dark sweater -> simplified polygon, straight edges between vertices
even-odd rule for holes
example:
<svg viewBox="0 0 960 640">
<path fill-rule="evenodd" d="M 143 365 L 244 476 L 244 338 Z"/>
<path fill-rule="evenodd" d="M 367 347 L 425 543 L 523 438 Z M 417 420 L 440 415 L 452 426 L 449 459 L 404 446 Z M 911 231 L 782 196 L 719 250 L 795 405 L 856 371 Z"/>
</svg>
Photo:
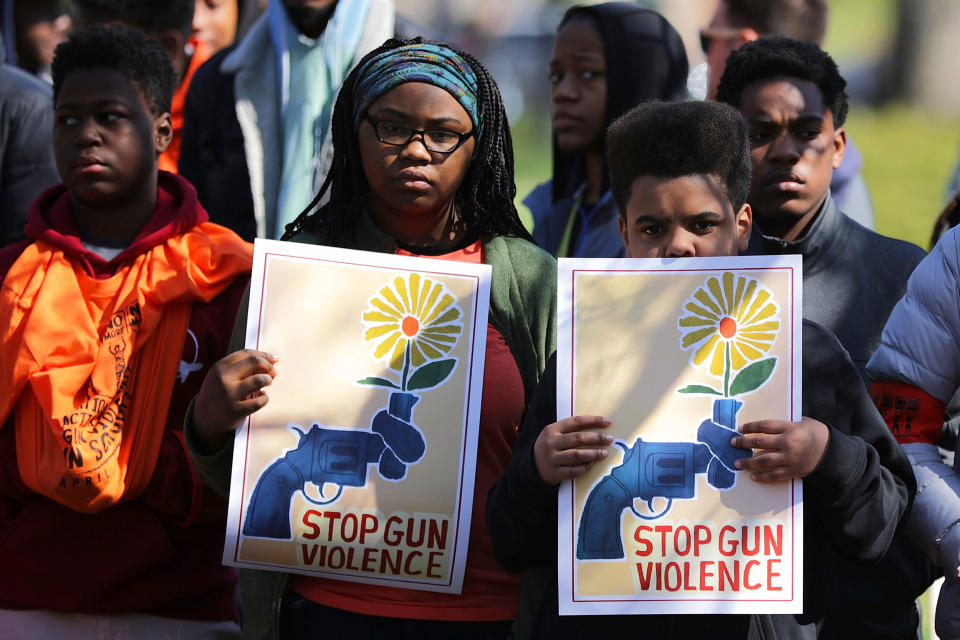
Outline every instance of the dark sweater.
<svg viewBox="0 0 960 640">
<path fill-rule="evenodd" d="M 873 405 L 854 366 L 834 336 L 816 324 L 804 320 L 802 378 L 803 392 L 802 413 L 827 425 L 831 435 L 822 461 L 804 481 L 804 613 L 799 615 L 598 616 L 557 616 L 557 487 L 546 485 L 540 478 L 533 459 L 533 446 L 542 428 L 556 421 L 556 359 L 551 360 L 530 404 L 508 471 L 491 490 L 487 505 L 487 523 L 496 557 L 510 571 L 529 570 L 518 618 L 520 625 L 535 615 L 533 638 L 621 637 L 626 638 L 733 638 L 737 639 L 843 637 L 826 615 L 825 584 L 835 581 L 845 563 L 874 563 L 883 557 L 916 489 L 910 465 Z M 872 588 L 883 591 L 892 585 L 877 582 Z"/>
</svg>

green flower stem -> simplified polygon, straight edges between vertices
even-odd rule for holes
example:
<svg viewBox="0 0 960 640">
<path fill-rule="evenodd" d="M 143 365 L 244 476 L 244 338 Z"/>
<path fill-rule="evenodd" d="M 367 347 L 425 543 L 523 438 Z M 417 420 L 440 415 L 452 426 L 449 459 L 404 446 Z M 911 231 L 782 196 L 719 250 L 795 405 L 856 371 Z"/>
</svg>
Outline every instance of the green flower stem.
<svg viewBox="0 0 960 640">
<path fill-rule="evenodd" d="M 731 351 L 730 342 L 727 340 L 725 347 L 725 361 L 724 384 L 724 397 L 730 397 L 729 389 L 729 385 L 731 362 Z"/>
<path fill-rule="evenodd" d="M 407 390 L 407 382 L 410 362 L 411 348 L 411 344 L 409 340 L 405 349 L 404 366 L 402 376 L 401 388 L 402 392 Z"/>
</svg>

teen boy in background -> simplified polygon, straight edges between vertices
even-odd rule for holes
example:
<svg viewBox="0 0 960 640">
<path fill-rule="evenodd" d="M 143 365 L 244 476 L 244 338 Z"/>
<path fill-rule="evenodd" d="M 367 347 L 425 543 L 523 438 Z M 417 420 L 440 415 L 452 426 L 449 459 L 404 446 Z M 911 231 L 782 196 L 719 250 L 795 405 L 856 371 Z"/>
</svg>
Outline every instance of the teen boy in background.
<svg viewBox="0 0 960 640">
<path fill-rule="evenodd" d="M 555 638 L 616 637 L 751 639 L 835 637 L 826 626 L 826 584 L 835 579 L 840 557 L 847 562 L 876 562 L 883 556 L 916 487 L 907 461 L 875 409 L 853 363 L 833 334 L 813 322 L 804 321 L 802 350 L 803 419 L 797 422 L 766 420 L 744 424 L 734 445 L 758 450 L 755 456 L 741 460 L 742 469 L 758 482 L 778 482 L 797 477 L 804 479 L 804 612 L 798 615 L 594 616 L 559 616 L 557 605 L 557 484 L 585 472 L 593 462 L 607 456 L 612 438 L 601 431 L 610 421 L 600 416 L 578 416 L 556 421 L 556 358 L 550 360 L 530 404 L 508 469 L 490 492 L 486 514 L 495 556 L 509 571 L 527 571 L 516 628 L 518 637 Z M 745 124 L 735 109 L 715 102 L 669 104 L 649 103 L 633 109 L 612 124 L 607 134 L 611 185 L 621 213 L 620 227 L 627 257 L 661 258 L 736 255 L 746 249 L 751 229 L 751 206 L 745 202 L 751 178 Z"/>
<path fill-rule="evenodd" d="M 801 254 L 803 258 L 803 316 L 830 329 L 849 353 L 865 381 L 865 364 L 879 345 L 882 328 L 894 305 L 904 294 L 909 275 L 925 254 L 917 245 L 879 235 L 853 222 L 837 208 L 829 190 L 832 173 L 843 159 L 847 140 L 844 125 L 848 110 L 846 84 L 830 56 L 813 43 L 781 37 L 765 37 L 742 46 L 729 56 L 716 98 L 739 109 L 747 121 L 752 165 L 752 181 L 749 197 L 756 223 L 749 251 L 754 254 Z"/>
<path fill-rule="evenodd" d="M 708 98 L 714 99 L 729 54 L 745 44 L 766 35 L 780 35 L 806 41 L 822 46 L 826 32 L 829 13 L 827 0 L 719 0 L 710 24 L 700 32 L 701 43 L 708 67 Z M 842 164 L 832 173 L 831 190 L 839 206 L 854 220 L 870 229 L 874 227 L 874 214 L 870 195 L 861 172 L 864 162 L 863 155 L 848 137 L 847 148 Z"/>
<path fill-rule="evenodd" d="M 171 140 L 169 106 L 176 76 L 165 50 L 138 31 L 97 27 L 75 34 L 58 47 L 52 68 L 54 84 L 54 155 L 62 183 L 41 193 L 31 209 L 26 240 L 0 250 L 0 588 L 0 634 L 5 638 L 85 638 L 235 637 L 234 572 L 220 564 L 226 506 L 206 488 L 190 464 L 181 434 L 184 413 L 210 365 L 223 354 L 251 262 L 252 248 L 232 232 L 209 222 L 187 181 L 157 169 L 157 157 Z"/>
<path fill-rule="evenodd" d="M 852 221 L 838 209 L 830 194 L 830 179 L 845 154 L 847 102 L 844 81 L 830 56 L 813 43 L 781 37 L 763 37 L 734 51 L 728 58 L 716 99 L 739 108 L 747 122 L 753 171 L 749 200 L 757 223 L 749 253 L 760 254 L 794 253 L 803 255 L 803 317 L 830 328 L 850 355 L 865 383 L 865 365 L 880 343 L 881 332 L 889 314 L 906 290 L 908 278 L 925 253 L 917 246 L 877 234 Z M 898 534 L 890 551 L 877 566 L 845 569 L 827 584 L 829 613 L 842 623 L 850 637 L 889 639 L 915 638 L 920 622 L 914 601 L 934 579 L 932 566 L 904 535 Z"/>
</svg>

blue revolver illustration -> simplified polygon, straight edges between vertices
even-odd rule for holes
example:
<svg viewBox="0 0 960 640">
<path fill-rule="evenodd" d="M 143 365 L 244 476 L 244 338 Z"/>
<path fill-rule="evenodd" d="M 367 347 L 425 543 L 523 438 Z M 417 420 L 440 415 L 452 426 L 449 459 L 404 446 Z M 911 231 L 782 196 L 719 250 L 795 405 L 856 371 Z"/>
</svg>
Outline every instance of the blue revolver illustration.
<svg viewBox="0 0 960 640">
<path fill-rule="evenodd" d="M 412 409 L 420 397 L 406 392 L 393 392 L 387 408 L 379 411 L 373 418 L 370 430 L 330 428 L 314 423 L 306 433 L 292 424 L 287 426 L 300 434 L 299 445 L 269 465 L 259 478 L 250 500 L 243 528 L 244 536 L 280 539 L 291 539 L 290 504 L 296 491 L 303 491 L 308 481 L 320 487 L 322 501 L 317 501 L 304 493 L 304 498 L 313 504 L 322 505 L 330 504 L 339 498 L 344 486 L 361 487 L 367 485 L 367 465 L 375 465 L 380 476 L 389 481 L 400 481 L 406 476 L 407 466 L 418 462 L 426 451 L 426 442 L 421 432 L 411 421 Z M 336 494 L 328 500 L 324 498 L 322 490 L 325 483 L 339 484 Z"/>
<path fill-rule="evenodd" d="M 580 521 L 576 557 L 581 560 L 620 559 L 625 555 L 620 537 L 622 512 L 629 507 L 638 518 L 652 520 L 662 517 L 671 509 L 673 499 L 690 499 L 695 497 L 696 474 L 705 473 L 709 484 L 720 491 L 732 488 L 736 480 L 734 466 L 735 460 L 752 456 L 752 451 L 733 447 L 729 442 L 736 434 L 736 415 L 742 406 L 740 401 L 730 398 L 714 400 L 713 418 L 701 422 L 697 434 L 698 442 L 646 442 L 639 437 L 631 448 L 622 442 L 616 442 L 624 451 L 624 459 L 595 485 L 588 495 Z M 645 500 L 653 513 L 653 499 L 661 496 L 669 501 L 660 513 L 641 514 L 632 506 L 636 497 Z"/>
</svg>

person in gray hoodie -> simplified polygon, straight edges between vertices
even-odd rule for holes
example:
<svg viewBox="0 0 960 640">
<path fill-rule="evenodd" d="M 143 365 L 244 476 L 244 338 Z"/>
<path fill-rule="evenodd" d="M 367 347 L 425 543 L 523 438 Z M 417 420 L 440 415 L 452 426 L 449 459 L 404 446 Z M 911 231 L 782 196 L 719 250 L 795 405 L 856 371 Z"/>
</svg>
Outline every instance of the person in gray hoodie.
<svg viewBox="0 0 960 640">
<path fill-rule="evenodd" d="M 0 136 L 0 246 L 5 246 L 24 238 L 24 226 L 27 220 L 29 208 L 35 197 L 46 188 L 60 181 L 54 161 L 51 141 L 53 121 L 52 89 L 41 80 L 7 63 L 3 38 L 0 34 L 0 132 L 9 132 Z"/>
</svg>

